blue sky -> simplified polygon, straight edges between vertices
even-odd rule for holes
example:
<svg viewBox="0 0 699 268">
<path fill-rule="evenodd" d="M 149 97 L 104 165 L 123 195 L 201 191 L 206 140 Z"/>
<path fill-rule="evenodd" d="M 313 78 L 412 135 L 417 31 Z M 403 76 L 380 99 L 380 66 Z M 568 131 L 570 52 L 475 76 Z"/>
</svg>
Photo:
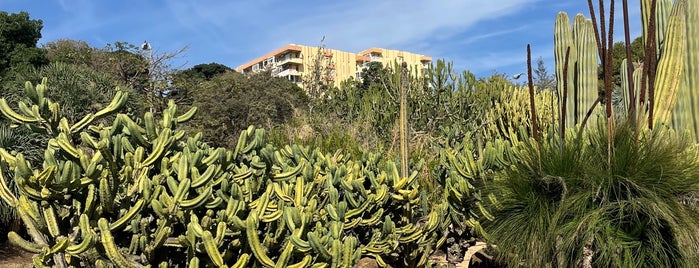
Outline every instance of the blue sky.
<svg viewBox="0 0 699 268">
<path fill-rule="evenodd" d="M 0 0 L 0 10 L 11 12 L 27 11 L 33 19 L 43 19 L 42 43 L 64 38 L 88 41 L 91 46 L 101 47 L 119 40 L 139 45 L 145 40 L 149 41 L 156 52 L 172 52 L 189 45 L 189 50 L 174 60 L 174 66 L 188 67 L 196 64 L 218 62 L 232 68 L 289 43 L 317 46 L 324 35 L 326 47 L 355 52 L 372 47 L 381 47 L 408 51 L 450 61 L 460 70 L 470 70 L 478 76 L 487 76 L 496 71 L 512 75 L 526 70 L 526 43 L 532 44 L 533 59 L 542 57 L 553 74 L 553 27 L 556 14 L 560 11 L 568 12 L 571 19 L 579 12 L 589 16 L 586 0 L 443 0 L 423 1 L 413 0 L 297 1 L 269 0 L 229 1 L 199 0 L 125 0 L 117 1 L 95 0 Z M 639 1 L 629 1 L 632 33 L 632 37 L 640 35 Z M 617 41 L 623 39 L 621 24 L 615 29 Z M 621 11 L 616 17 L 621 21 Z"/>
</svg>

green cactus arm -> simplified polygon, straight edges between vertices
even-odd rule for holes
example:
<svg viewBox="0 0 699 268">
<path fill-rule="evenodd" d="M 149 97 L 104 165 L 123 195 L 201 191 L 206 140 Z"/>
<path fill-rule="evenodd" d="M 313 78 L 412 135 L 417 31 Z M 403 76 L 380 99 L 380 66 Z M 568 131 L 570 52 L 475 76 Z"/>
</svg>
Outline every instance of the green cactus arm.
<svg viewBox="0 0 699 268">
<path fill-rule="evenodd" d="M 98 226 L 100 230 L 100 234 L 101 242 L 104 247 L 106 254 L 113 263 L 119 267 L 141 267 L 141 265 L 137 263 L 126 258 L 119 250 L 110 231 L 108 221 L 104 218 L 100 218 L 98 221 Z"/>
<path fill-rule="evenodd" d="M 649 116 L 649 123 L 652 125 L 657 123 L 665 125 L 669 125 L 671 117 L 671 113 L 677 101 L 680 84 L 682 78 L 684 63 L 683 59 L 686 42 L 685 40 L 686 28 L 685 12 L 687 3 L 686 0 L 677 0 L 674 5 L 668 26 L 663 52 L 658 65 L 657 74 L 655 82 L 656 88 L 654 96 L 656 102 L 651 109 Z"/>
<path fill-rule="evenodd" d="M 11 185 L 5 180 L 4 175 L 3 164 L 0 164 L 0 198 L 4 201 L 11 207 L 15 207 L 17 204 L 18 200 L 14 193 L 6 186 Z"/>
<path fill-rule="evenodd" d="M 686 25 L 687 29 L 687 57 L 685 78 L 688 89 L 691 95 L 692 104 L 691 102 L 693 119 L 694 123 L 692 125 L 695 134 L 695 142 L 699 142 L 699 3 L 696 1 L 688 1 L 687 12 L 687 21 Z"/>
</svg>

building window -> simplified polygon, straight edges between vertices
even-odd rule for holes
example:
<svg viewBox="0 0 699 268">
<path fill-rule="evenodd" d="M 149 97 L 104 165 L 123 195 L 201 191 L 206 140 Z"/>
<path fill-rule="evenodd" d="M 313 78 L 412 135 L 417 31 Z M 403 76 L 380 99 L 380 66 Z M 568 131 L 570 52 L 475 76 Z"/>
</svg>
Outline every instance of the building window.
<svg viewBox="0 0 699 268">
<path fill-rule="evenodd" d="M 262 66 L 263 68 L 274 65 L 275 61 L 275 57 L 271 57 L 266 59 L 262 62 Z"/>
</svg>

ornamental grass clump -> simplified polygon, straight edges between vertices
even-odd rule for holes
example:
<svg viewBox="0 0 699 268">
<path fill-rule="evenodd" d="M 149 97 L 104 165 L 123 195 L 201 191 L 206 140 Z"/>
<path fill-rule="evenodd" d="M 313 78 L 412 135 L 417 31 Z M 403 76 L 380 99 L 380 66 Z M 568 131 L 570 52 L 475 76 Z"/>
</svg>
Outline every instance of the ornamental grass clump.
<svg viewBox="0 0 699 268">
<path fill-rule="evenodd" d="M 485 226 L 501 253 L 500 257 L 514 266 L 518 264 L 534 267 L 590 267 L 680 267 L 698 267 L 699 238 L 695 235 L 699 227 L 699 212 L 689 199 L 699 188 L 699 164 L 696 146 L 669 130 L 658 128 L 637 134 L 635 128 L 619 122 L 610 140 L 604 121 L 581 138 L 574 134 L 567 135 L 562 145 L 557 138 L 548 138 L 537 144 L 533 139 L 518 148 L 519 160 L 500 174 L 488 189 L 498 196 L 500 209 L 494 210 L 494 220 Z M 611 139 L 615 146 L 609 162 L 607 147 Z"/>
</svg>

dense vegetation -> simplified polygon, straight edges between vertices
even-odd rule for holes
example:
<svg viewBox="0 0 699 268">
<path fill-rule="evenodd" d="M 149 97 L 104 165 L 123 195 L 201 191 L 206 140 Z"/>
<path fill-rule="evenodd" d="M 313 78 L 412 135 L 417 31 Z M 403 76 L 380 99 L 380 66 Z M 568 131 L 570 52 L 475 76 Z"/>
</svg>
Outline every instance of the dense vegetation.
<svg viewBox="0 0 699 268">
<path fill-rule="evenodd" d="M 397 65 L 370 64 L 360 80 L 345 80 L 339 88 L 315 82 L 311 73 L 303 82 L 314 89 L 306 92 L 291 82 L 262 73 L 243 75 L 220 63 L 199 64 L 185 70 L 172 69 L 167 61 L 183 50 L 154 56 L 149 47 L 119 42 L 96 49 L 79 40 L 59 40 L 37 47 L 43 23 L 24 14 L 0 13 L 0 185 L 0 235 L 37 256 L 32 261 L 36 267 L 57 266 L 139 267 L 144 265 L 262 267 L 351 267 L 365 257 L 384 267 L 425 267 L 435 252 L 443 251 L 450 263 L 460 262 L 465 250 L 479 240 L 494 246 L 487 249 L 502 265 L 536 267 L 696 267 L 699 263 L 699 217 L 696 202 L 699 180 L 698 122 L 692 105 L 697 95 L 699 4 L 694 0 L 658 1 L 658 16 L 645 16 L 643 37 L 614 43 L 599 29 L 613 29 L 612 19 L 594 22 L 578 14 L 571 23 L 567 13 L 558 14 L 554 31 L 556 64 L 555 77 L 550 76 L 541 61 L 533 71 L 529 54 L 529 85 L 517 85 L 501 73 L 479 79 L 467 70 L 457 74 L 450 63 L 440 60 L 423 73 Z M 651 0 L 642 0 L 642 13 L 652 11 Z M 322 61 L 313 67 L 322 73 Z"/>
</svg>

